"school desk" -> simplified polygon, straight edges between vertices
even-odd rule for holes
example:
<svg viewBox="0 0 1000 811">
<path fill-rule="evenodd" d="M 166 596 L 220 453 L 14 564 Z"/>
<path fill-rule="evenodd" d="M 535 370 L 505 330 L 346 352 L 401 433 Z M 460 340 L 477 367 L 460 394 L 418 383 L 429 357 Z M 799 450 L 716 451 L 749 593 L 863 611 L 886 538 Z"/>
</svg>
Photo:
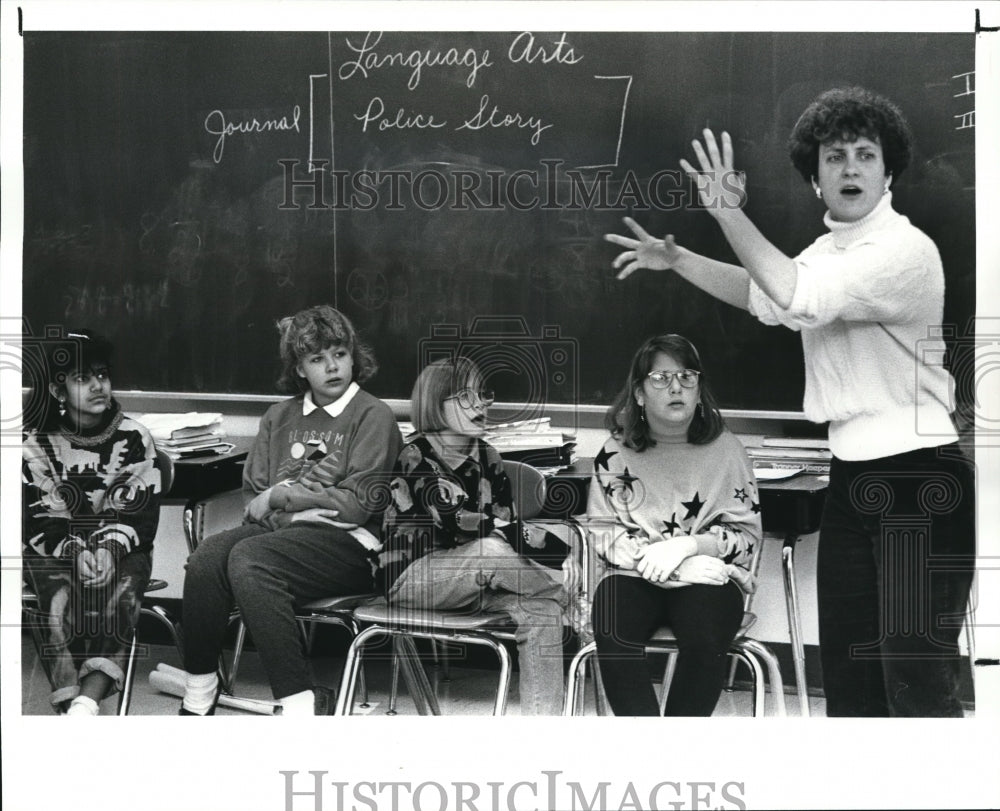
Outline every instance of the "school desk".
<svg viewBox="0 0 1000 811">
<path fill-rule="evenodd" d="M 174 460 L 175 472 L 175 480 L 169 496 L 173 500 L 196 501 L 218 493 L 242 487 L 243 466 L 254 438 L 246 437 L 228 437 L 225 441 L 234 445 L 230 452 L 223 454 L 215 454 Z"/>
<path fill-rule="evenodd" d="M 782 570 L 787 619 L 800 712 L 803 717 L 809 717 L 809 706 L 805 667 L 805 657 L 794 565 L 794 548 L 801 537 L 818 531 L 829 478 L 823 475 L 801 473 L 786 479 L 757 481 L 765 536 L 779 536 L 782 541 Z M 589 485 L 593 469 L 593 458 L 584 457 L 550 477 L 543 517 L 564 518 L 585 513 Z"/>
</svg>

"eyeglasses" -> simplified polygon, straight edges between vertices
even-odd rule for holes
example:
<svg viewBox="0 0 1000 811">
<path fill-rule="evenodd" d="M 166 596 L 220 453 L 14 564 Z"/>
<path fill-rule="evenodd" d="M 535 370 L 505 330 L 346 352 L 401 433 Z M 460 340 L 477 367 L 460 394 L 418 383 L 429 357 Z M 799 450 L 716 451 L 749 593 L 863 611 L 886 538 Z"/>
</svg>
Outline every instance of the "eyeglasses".
<svg viewBox="0 0 1000 811">
<path fill-rule="evenodd" d="M 470 389 L 464 389 L 444 399 L 457 399 L 460 406 L 464 408 L 472 408 L 477 402 L 483 406 L 491 406 L 494 402 L 495 398 L 493 390 L 485 389 L 477 391 Z"/>
<path fill-rule="evenodd" d="M 665 389 L 672 385 L 675 377 L 683 388 L 692 388 L 696 386 L 699 380 L 700 372 L 689 369 L 683 369 L 675 372 L 661 370 L 650 372 L 647 376 L 654 389 Z"/>
</svg>

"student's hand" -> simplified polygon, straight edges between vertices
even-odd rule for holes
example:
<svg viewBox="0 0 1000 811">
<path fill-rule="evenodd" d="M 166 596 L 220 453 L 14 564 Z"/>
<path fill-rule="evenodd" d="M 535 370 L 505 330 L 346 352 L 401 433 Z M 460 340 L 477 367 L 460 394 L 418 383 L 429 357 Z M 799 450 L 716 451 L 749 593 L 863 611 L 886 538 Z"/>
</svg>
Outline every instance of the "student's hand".
<svg viewBox="0 0 1000 811">
<path fill-rule="evenodd" d="M 744 173 L 735 171 L 731 138 L 727 132 L 722 132 L 722 148 L 721 155 L 714 133 L 709 129 L 704 129 L 705 146 L 695 139 L 692 144 L 700 168 L 696 169 L 685 159 L 680 160 L 680 165 L 695 183 L 698 190 L 699 201 L 712 216 L 718 219 L 730 211 L 741 209 L 746 197 Z"/>
<path fill-rule="evenodd" d="M 348 530 L 357 528 L 357 524 L 348 522 L 338 521 L 339 511 L 325 508 L 311 508 L 296 512 L 291 516 L 291 523 L 300 522 L 322 523 L 335 527 Z"/>
<path fill-rule="evenodd" d="M 113 580 L 115 573 L 116 566 L 113 553 L 109 549 L 103 548 L 99 548 L 93 554 L 94 564 L 93 568 L 94 574 L 91 579 L 85 579 L 82 581 L 84 586 L 92 588 L 102 588 Z"/>
<path fill-rule="evenodd" d="M 85 585 L 94 579 L 96 572 L 96 560 L 93 552 L 87 549 L 85 549 L 78 553 L 75 559 L 76 570 L 78 579 Z"/>
<path fill-rule="evenodd" d="M 724 585 L 730 580 L 730 565 L 726 564 L 719 558 L 707 555 L 694 555 L 684 560 L 675 570 L 678 580 L 689 584 Z"/>
<path fill-rule="evenodd" d="M 644 546 L 639 549 L 636 555 L 637 564 L 636 569 L 643 578 L 652 583 L 661 583 L 667 581 L 682 562 L 696 553 L 696 542 L 689 536 L 677 536 L 669 539 L 655 542 Z"/>
<path fill-rule="evenodd" d="M 753 593 L 756 588 L 756 578 L 747 570 L 733 564 L 727 564 L 726 568 L 729 578 L 737 582 L 746 593 Z"/>
<path fill-rule="evenodd" d="M 260 493 L 251 500 L 245 509 L 244 514 L 244 518 L 259 523 L 271 510 L 270 501 L 271 491 L 275 488 L 270 488 Z"/>
<path fill-rule="evenodd" d="M 668 270 L 675 266 L 681 255 L 681 250 L 676 244 L 671 234 L 662 240 L 654 238 L 649 234 L 631 218 L 625 216 L 622 221 L 636 235 L 635 239 L 614 234 L 605 234 L 605 240 L 627 249 L 614 258 L 612 265 L 616 269 L 622 268 L 616 278 L 622 280 L 641 268 L 659 271 Z"/>
</svg>

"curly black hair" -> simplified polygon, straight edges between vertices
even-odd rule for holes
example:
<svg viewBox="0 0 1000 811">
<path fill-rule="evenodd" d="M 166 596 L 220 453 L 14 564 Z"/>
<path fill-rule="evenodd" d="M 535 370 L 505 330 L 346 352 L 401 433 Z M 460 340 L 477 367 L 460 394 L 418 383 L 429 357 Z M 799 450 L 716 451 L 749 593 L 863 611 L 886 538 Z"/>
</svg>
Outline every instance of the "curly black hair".
<svg viewBox="0 0 1000 811">
<path fill-rule="evenodd" d="M 820 145 L 839 139 L 852 141 L 860 137 L 866 137 L 879 143 L 882 149 L 886 174 L 898 178 L 908 165 L 911 157 L 912 133 L 900 109 L 885 97 L 861 87 L 848 87 L 827 90 L 815 99 L 802 114 L 793 128 L 787 144 L 791 162 L 807 183 L 818 174 L 818 154 Z"/>
</svg>

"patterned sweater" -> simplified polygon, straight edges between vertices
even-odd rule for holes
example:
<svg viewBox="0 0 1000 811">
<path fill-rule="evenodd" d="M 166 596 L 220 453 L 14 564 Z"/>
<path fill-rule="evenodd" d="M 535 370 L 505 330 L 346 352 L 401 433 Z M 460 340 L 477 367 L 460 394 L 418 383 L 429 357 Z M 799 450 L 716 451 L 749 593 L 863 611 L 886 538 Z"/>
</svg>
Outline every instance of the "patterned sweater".
<svg viewBox="0 0 1000 811">
<path fill-rule="evenodd" d="M 425 435 L 417 434 L 410 438 L 400 454 L 391 479 L 391 502 L 384 515 L 383 536 L 384 546 L 379 558 L 380 570 L 378 578 L 387 591 L 411 562 L 434 550 L 454 548 L 470 541 L 493 535 L 501 536 L 521 554 L 550 567 L 560 567 L 569 549 L 557 536 L 540 530 L 532 532 L 518 521 L 511 484 L 498 451 L 483 440 L 477 438 L 471 456 L 455 469 L 442 460 Z"/>
<path fill-rule="evenodd" d="M 96 429 L 76 434 L 65 431 L 45 432 L 34 429 L 25 435 L 22 448 L 23 548 L 25 556 L 71 559 L 84 549 L 109 548 L 117 562 L 132 551 L 151 552 L 159 518 L 161 479 L 153 440 L 143 425 L 123 415 L 115 401 Z"/>
<path fill-rule="evenodd" d="M 746 577 L 738 580 L 745 591 L 753 588 L 749 570 L 754 545 L 763 538 L 756 478 L 741 442 L 726 430 L 716 440 L 704 445 L 662 441 L 642 452 L 629 449 L 612 437 L 608 439 L 595 459 L 588 504 L 588 518 L 608 521 L 606 528 L 596 527 L 592 535 L 595 552 L 614 569 L 637 576 L 635 555 L 642 546 L 678 535 L 691 535 L 697 542 L 698 554 L 715 556 L 748 572 Z"/>
<path fill-rule="evenodd" d="M 830 230 L 796 257 L 797 285 L 790 307 L 781 309 L 751 281 L 748 310 L 765 324 L 780 324 L 801 332 L 806 372 L 804 412 L 812 422 L 829 422 L 832 453 L 844 460 L 873 459 L 953 441 L 958 438 L 949 416 L 954 409 L 954 382 L 942 363 L 946 346 L 939 336 L 944 304 L 944 277 L 940 256 L 932 240 L 891 207 L 891 193 L 887 193 L 872 212 L 855 223 L 836 222 L 827 215 L 825 223 Z"/>
<path fill-rule="evenodd" d="M 263 417 L 244 469 L 244 493 L 250 498 L 280 483 L 288 485 L 288 509 L 270 510 L 259 523 L 272 530 L 288 526 L 296 512 L 314 508 L 338 510 L 338 521 L 357 526 L 350 533 L 368 549 L 376 549 L 382 510 L 387 499 L 385 492 L 386 476 L 398 454 L 402 441 L 394 415 L 387 404 L 353 384 L 337 402 L 323 408 L 316 407 L 308 397 L 297 396 L 271 406 Z"/>
</svg>

